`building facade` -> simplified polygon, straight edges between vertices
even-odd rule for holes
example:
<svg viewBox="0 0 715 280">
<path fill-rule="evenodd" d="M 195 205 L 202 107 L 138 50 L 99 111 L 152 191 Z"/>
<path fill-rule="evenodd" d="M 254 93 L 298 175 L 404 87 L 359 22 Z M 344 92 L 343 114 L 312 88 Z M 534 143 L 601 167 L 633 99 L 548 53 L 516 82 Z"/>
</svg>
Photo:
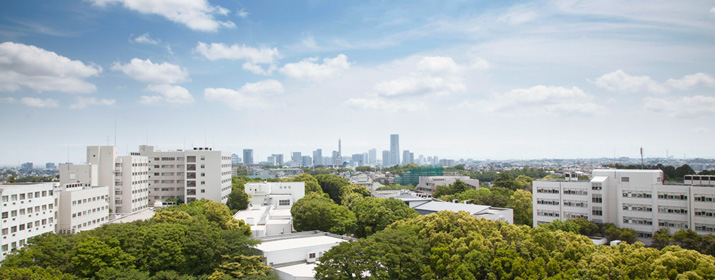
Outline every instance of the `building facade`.
<svg viewBox="0 0 715 280">
<path fill-rule="evenodd" d="M 244 149 L 243 152 L 243 162 L 246 164 L 252 164 L 254 163 L 253 158 L 253 149 Z"/>
<path fill-rule="evenodd" d="M 398 165 L 400 164 L 399 145 L 399 135 L 397 134 L 391 134 L 390 137 L 390 153 L 389 160 L 390 158 L 389 166 Z"/>
<path fill-rule="evenodd" d="M 55 183 L 13 183 L 0 185 L 0 229 L 1 233 L 0 244 L 0 261 L 4 260 L 6 256 L 14 250 L 20 249 L 28 243 L 28 239 L 41 234 L 55 232 L 56 218 L 56 204 L 54 192 L 54 187 Z"/>
<path fill-rule="evenodd" d="M 58 209 L 56 233 L 61 234 L 73 234 L 82 231 L 94 229 L 108 222 L 109 220 L 109 186 L 78 186 L 76 187 L 59 187 L 54 190 L 58 195 Z"/>
<path fill-rule="evenodd" d="M 582 217 L 597 223 L 611 223 L 620 228 L 630 228 L 635 230 L 639 239 L 645 243 L 649 243 L 653 233 L 661 227 L 668 227 L 672 233 L 682 229 L 691 229 L 700 234 L 715 233 L 715 176 L 687 175 L 683 184 L 664 184 L 662 170 L 593 170 L 591 181 L 578 181 L 574 178 L 567 180 L 533 181 L 533 216 L 534 226 L 558 219 L 564 220 Z"/>
<path fill-rule="evenodd" d="M 436 190 L 437 186 L 448 186 L 454 184 L 458 180 L 463 182 L 475 189 L 479 189 L 480 184 L 478 179 L 472 179 L 468 176 L 420 176 L 419 181 L 415 188 L 418 191 L 424 192 L 429 194 L 433 194 Z"/>
<path fill-rule="evenodd" d="M 154 205 L 155 201 L 160 201 L 164 204 L 174 204 L 173 200 L 177 199 L 188 203 L 196 200 L 207 199 L 225 204 L 231 191 L 231 157 L 229 152 L 215 151 L 210 148 L 196 148 L 192 150 L 160 151 L 151 146 L 142 145 L 138 154 L 147 158 L 149 167 L 149 205 Z"/>
<path fill-rule="evenodd" d="M 87 163 L 91 166 L 96 166 L 97 171 L 96 176 L 96 180 L 85 181 L 85 186 L 89 183 L 89 186 L 105 186 L 109 187 L 109 205 L 111 214 L 127 215 L 149 208 L 149 189 L 148 184 L 149 180 L 148 159 L 144 156 L 135 155 L 125 156 L 117 156 L 117 148 L 114 146 L 89 146 L 87 149 Z M 81 170 L 93 169 L 94 167 L 88 167 Z M 62 179 L 61 175 L 61 180 L 67 180 L 71 181 L 72 179 Z M 74 169 L 78 173 L 81 169 Z M 69 172 L 68 176 L 73 176 Z M 79 178 L 79 173 L 75 174 Z"/>
</svg>

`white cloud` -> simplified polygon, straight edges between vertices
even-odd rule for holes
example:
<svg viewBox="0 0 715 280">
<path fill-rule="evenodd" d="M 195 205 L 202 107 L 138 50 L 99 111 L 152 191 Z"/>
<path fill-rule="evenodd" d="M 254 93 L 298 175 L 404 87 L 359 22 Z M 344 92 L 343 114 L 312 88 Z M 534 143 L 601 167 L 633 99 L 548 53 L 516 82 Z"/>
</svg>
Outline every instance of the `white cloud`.
<svg viewBox="0 0 715 280">
<path fill-rule="evenodd" d="M 397 79 L 376 84 L 374 88 L 378 95 L 385 97 L 415 96 L 424 95 L 447 95 L 453 92 L 464 91 L 467 87 L 460 81 L 447 79 L 447 78 L 427 76 L 428 75 L 416 75 L 408 77 L 404 77 Z"/>
<path fill-rule="evenodd" d="M 120 3 L 126 8 L 145 14 L 154 14 L 162 16 L 172 21 L 183 24 L 194 30 L 201 31 L 216 31 L 221 27 L 232 28 L 236 26 L 232 21 L 219 21 L 214 18 L 214 14 L 223 15 L 227 15 L 230 11 L 222 7 L 210 5 L 207 0 L 185 0 L 181 1 L 171 0 L 91 0 L 95 6 L 105 7 L 109 4 Z"/>
<path fill-rule="evenodd" d="M 248 83 L 239 89 L 237 90 L 222 88 L 206 88 L 204 91 L 204 96 L 205 100 L 224 102 L 234 109 L 238 110 L 239 109 L 251 107 L 266 107 L 269 103 L 268 97 L 277 94 L 284 93 L 284 88 L 282 83 L 276 80 L 269 79 L 269 80 L 260 81 L 255 83 Z"/>
<path fill-rule="evenodd" d="M 93 98 L 89 98 L 78 97 L 77 102 L 71 105 L 70 104 L 70 109 L 82 109 L 87 107 L 91 105 L 96 105 L 111 106 L 115 104 L 117 100 L 113 99 L 99 99 L 92 97 Z"/>
<path fill-rule="evenodd" d="M 346 101 L 345 104 L 351 107 L 369 110 L 391 112 L 400 112 L 404 111 L 408 112 L 427 111 L 429 106 L 423 101 L 418 100 L 416 101 L 409 101 L 380 98 L 351 98 Z"/>
<path fill-rule="evenodd" d="M 21 98 L 21 103 L 28 106 L 32 107 L 43 108 L 51 108 L 58 107 L 59 105 L 58 101 L 53 99 L 43 99 L 39 98 L 23 97 L 25 98 Z"/>
<path fill-rule="evenodd" d="M 240 46 L 236 44 L 228 46 L 222 43 L 215 43 L 207 44 L 199 41 L 195 51 L 212 61 L 225 59 L 226 60 L 243 60 L 248 61 L 243 64 L 243 68 L 257 74 L 269 75 L 276 69 L 275 64 L 280 57 L 280 54 L 276 48 L 269 48 L 265 47 L 257 48 L 250 47 L 243 45 Z M 268 68 L 264 69 L 258 64 L 268 64 Z"/>
<path fill-rule="evenodd" d="M 166 62 L 159 64 L 152 63 L 150 59 L 144 60 L 134 58 L 127 64 L 122 65 L 116 61 L 112 67 L 113 70 L 120 70 L 128 76 L 135 80 L 151 84 L 171 84 L 180 83 L 188 80 L 189 76 L 187 70 L 180 67 L 180 66 L 172 64 Z"/>
<path fill-rule="evenodd" d="M 155 92 L 156 92 L 162 95 L 158 96 L 142 96 L 140 102 L 140 103 L 145 104 L 164 103 L 181 104 L 185 104 L 192 103 L 195 101 L 193 97 L 186 88 L 179 86 L 163 84 L 164 85 L 148 85 L 145 90 Z"/>
<path fill-rule="evenodd" d="M 296 63 L 289 63 L 283 66 L 280 71 L 289 77 L 297 79 L 323 79 L 336 75 L 341 71 L 349 69 L 351 64 L 348 60 L 347 56 L 343 54 L 340 54 L 334 58 L 324 58 L 322 64 L 318 63 L 318 58 L 308 58 Z"/>
<path fill-rule="evenodd" d="M 34 46 L 10 42 L 0 43 L 0 91 L 19 91 L 23 86 L 38 91 L 58 91 L 70 93 L 89 93 L 96 90 L 96 86 L 85 81 L 86 78 L 98 75 L 102 70 L 100 66 L 87 65 L 80 61 L 74 60 Z"/>
<path fill-rule="evenodd" d="M 710 9 L 710 13 L 714 15 L 715 15 L 715 7 L 714 7 Z"/>
<path fill-rule="evenodd" d="M 133 39 L 135 40 L 132 41 L 139 43 L 150 44 L 157 45 L 159 42 L 156 40 L 150 37 L 151 36 L 147 33 L 145 33 L 141 35 Z"/>
<path fill-rule="evenodd" d="M 0 103 L 6 103 L 10 104 L 11 103 L 15 103 L 16 101 L 16 99 L 12 97 L 3 97 L 5 98 L 0 98 Z"/>
<path fill-rule="evenodd" d="M 653 80 L 648 76 L 633 76 L 628 74 L 621 70 L 617 70 L 617 71 L 605 74 L 595 80 L 595 84 L 600 87 L 611 91 L 632 92 L 638 92 L 665 93 L 669 90 L 665 86 Z"/>
<path fill-rule="evenodd" d="M 699 85 L 704 85 L 710 87 L 715 87 L 715 78 L 712 77 L 704 73 L 697 73 L 695 74 L 687 75 L 680 79 L 668 79 L 666 82 L 667 85 L 673 88 L 681 90 L 686 90 L 695 87 Z"/>
<path fill-rule="evenodd" d="M 245 18 L 247 17 L 249 13 L 246 11 L 244 10 L 246 9 L 240 9 L 242 10 L 238 10 L 236 14 L 241 18 Z"/>
<path fill-rule="evenodd" d="M 687 116 L 710 115 L 715 115 L 715 97 L 711 96 L 706 96 L 699 95 L 691 97 L 649 98 L 645 98 L 645 109 L 655 112 L 664 113 L 671 116 Z"/>
<path fill-rule="evenodd" d="M 490 68 L 491 67 L 490 63 L 486 60 L 481 58 L 474 58 L 469 66 L 471 69 L 480 70 L 486 70 Z"/>
<path fill-rule="evenodd" d="M 451 57 L 434 56 L 436 57 L 425 57 L 417 63 L 417 69 L 423 71 L 441 73 L 455 73 L 459 71 L 459 67 Z"/>
<path fill-rule="evenodd" d="M 529 88 L 514 89 L 508 92 L 500 94 L 492 94 L 491 99 L 460 103 L 461 107 L 484 112 L 508 112 L 520 114 L 534 115 L 545 114 L 553 115 L 574 114 L 594 115 L 604 110 L 603 107 L 593 103 L 593 97 L 577 87 L 569 88 L 539 85 Z"/>
<path fill-rule="evenodd" d="M 515 10 L 502 15 L 496 21 L 508 23 L 514 25 L 525 23 L 533 20 L 537 18 L 538 14 L 532 11 Z"/>
</svg>

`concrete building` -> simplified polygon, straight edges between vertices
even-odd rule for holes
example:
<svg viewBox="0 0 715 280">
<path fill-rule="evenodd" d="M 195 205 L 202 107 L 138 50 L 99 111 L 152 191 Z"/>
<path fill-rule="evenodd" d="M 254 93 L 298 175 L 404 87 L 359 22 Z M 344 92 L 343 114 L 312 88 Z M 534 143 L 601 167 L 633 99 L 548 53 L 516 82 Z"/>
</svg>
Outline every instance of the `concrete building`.
<svg viewBox="0 0 715 280">
<path fill-rule="evenodd" d="M 235 166 L 235 165 L 239 165 L 241 162 L 241 158 L 236 154 L 231 154 L 231 164 Z"/>
<path fill-rule="evenodd" d="M 313 151 L 313 166 L 318 166 L 323 165 L 323 162 L 322 149 L 316 149 L 318 150 Z"/>
<path fill-rule="evenodd" d="M 302 161 L 301 166 L 306 167 L 308 167 L 312 165 L 312 158 L 309 156 L 303 156 L 301 157 Z"/>
<path fill-rule="evenodd" d="M 391 134 L 390 137 L 390 157 L 389 155 L 390 161 L 389 166 L 397 165 L 400 164 L 399 145 L 399 135 L 397 134 Z"/>
<path fill-rule="evenodd" d="M 156 201 L 160 201 L 164 204 L 173 204 L 166 201 L 171 198 L 181 200 L 187 203 L 197 200 L 207 199 L 225 204 L 231 191 L 231 158 L 229 153 L 202 147 L 191 150 L 161 151 L 156 149 L 152 146 L 141 145 L 137 154 L 148 158 L 149 166 L 149 204 L 153 206 Z"/>
<path fill-rule="evenodd" d="M 46 233 L 54 233 L 56 221 L 56 204 L 54 192 L 55 183 L 12 183 L 0 185 L 0 232 L 2 236 L 0 239 L 0 261 L 4 260 L 6 256 L 14 250 L 20 249 L 26 245 L 29 238 Z"/>
<path fill-rule="evenodd" d="M 292 152 L 291 159 L 293 166 L 298 166 L 302 164 L 302 153 L 300 152 Z"/>
<path fill-rule="evenodd" d="M 683 184 L 664 184 L 662 170 L 605 170 L 593 170 L 591 181 L 577 181 L 577 177 L 569 176 L 567 180 L 533 181 L 533 207 L 534 226 L 558 219 L 564 220 L 582 217 L 597 223 L 612 223 L 621 228 L 630 228 L 636 231 L 638 239 L 649 245 L 653 233 L 661 227 L 669 227 L 672 233 L 682 229 L 692 229 L 701 234 L 711 233 L 715 232 L 715 194 L 715 176 L 687 175 Z"/>
<path fill-rule="evenodd" d="M 403 152 L 402 161 L 402 165 L 404 165 L 412 163 L 410 160 L 410 154 L 411 154 L 409 150 L 404 150 Z"/>
<path fill-rule="evenodd" d="M 311 231 L 273 236 L 268 236 L 258 237 L 257 239 L 261 240 L 261 244 L 257 245 L 256 249 L 260 250 L 264 258 L 265 263 L 272 267 L 281 280 L 306 279 L 314 279 L 315 273 L 315 263 L 324 253 L 340 243 L 356 239 L 354 238 L 317 231 Z"/>
<path fill-rule="evenodd" d="M 56 233 L 61 234 L 73 234 L 82 231 L 94 229 L 101 226 L 109 221 L 109 186 L 78 186 L 76 187 L 61 187 L 55 188 L 55 193 L 59 196 Z"/>
<path fill-rule="evenodd" d="M 244 186 L 245 192 L 251 196 L 251 200 L 248 209 L 239 211 L 234 216 L 235 219 L 243 220 L 250 225 L 254 236 L 259 236 L 285 234 L 293 232 L 292 216 L 290 210 L 294 203 L 305 195 L 305 182 L 262 182 L 260 183 L 246 183 Z"/>
<path fill-rule="evenodd" d="M 252 164 L 254 163 L 253 158 L 253 150 L 251 149 L 244 149 L 243 152 L 243 162 L 246 164 Z"/>
<path fill-rule="evenodd" d="M 477 189 L 480 187 L 480 183 L 478 179 L 472 179 L 468 176 L 419 176 L 419 182 L 415 188 L 418 191 L 424 192 L 429 194 L 433 194 L 436 190 L 437 186 L 448 186 L 454 184 L 458 180 L 463 182 L 475 189 Z"/>
<path fill-rule="evenodd" d="M 63 180 L 61 175 L 61 179 L 68 184 L 72 183 L 71 174 L 72 170 L 76 171 L 76 182 L 84 183 L 84 186 L 105 186 L 109 187 L 109 206 L 112 214 L 124 215 L 133 213 L 149 208 L 149 203 L 148 196 L 149 192 L 148 181 L 149 183 L 148 161 L 146 157 L 137 155 L 125 156 L 117 156 L 117 148 L 113 146 L 89 146 L 87 149 L 87 163 L 91 166 L 97 166 L 96 179 L 90 179 L 87 181 L 86 174 L 91 174 L 93 167 L 78 167 L 81 165 L 75 165 L 75 167 L 67 167 L 66 174 L 71 177 Z"/>
<path fill-rule="evenodd" d="M 376 149 L 373 148 L 368 151 L 368 164 L 375 166 L 377 162 L 376 154 L 377 155 Z"/>
<path fill-rule="evenodd" d="M 383 167 L 387 167 L 390 166 L 391 161 L 390 158 L 390 151 L 386 150 L 383 150 L 382 153 L 382 165 Z"/>
<path fill-rule="evenodd" d="M 278 166 L 283 166 L 284 164 L 284 155 L 282 154 L 273 154 L 270 156 L 274 159 L 273 161 L 273 165 Z"/>
</svg>

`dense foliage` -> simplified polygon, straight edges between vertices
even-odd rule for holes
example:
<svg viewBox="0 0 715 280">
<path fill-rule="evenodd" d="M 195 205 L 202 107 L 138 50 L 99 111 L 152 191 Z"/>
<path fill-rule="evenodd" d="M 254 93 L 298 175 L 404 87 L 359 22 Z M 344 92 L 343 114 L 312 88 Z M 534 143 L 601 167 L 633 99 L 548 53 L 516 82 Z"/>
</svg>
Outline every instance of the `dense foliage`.
<svg viewBox="0 0 715 280">
<path fill-rule="evenodd" d="M 7 257 L 0 268 L 0 279 L 68 279 L 83 278 L 106 279 L 194 279 L 198 277 L 202 279 L 231 279 L 237 275 L 254 275 L 270 279 L 269 270 L 261 261 L 251 257 L 255 253 L 251 247 L 257 243 L 250 238 L 251 232 L 249 226 L 231 217 L 230 210 L 223 204 L 206 200 L 202 200 L 169 208 L 158 212 L 150 220 L 119 224 L 108 224 L 96 229 L 72 235 L 45 234 L 30 239 L 29 245 Z"/>
<path fill-rule="evenodd" d="M 487 205 L 495 207 L 505 207 L 512 208 L 514 212 L 514 223 L 518 225 L 524 225 L 531 226 L 533 218 L 532 212 L 533 208 L 532 196 L 531 192 L 524 190 L 520 187 L 514 188 L 510 188 L 495 186 L 489 188 L 483 187 L 478 189 L 474 189 L 462 181 L 457 180 L 454 184 L 447 186 L 438 186 L 433 196 L 444 201 L 453 201 L 455 200 L 472 204 Z M 501 176 L 505 181 L 512 177 L 507 176 Z"/>
<path fill-rule="evenodd" d="M 715 258 L 694 251 L 672 246 L 660 250 L 644 247 L 642 243 L 629 244 L 625 243 L 615 247 L 594 245 L 587 237 L 571 232 L 541 226 L 536 228 L 512 225 L 474 217 L 465 212 L 455 213 L 444 211 L 438 213 L 395 222 L 383 231 L 353 242 L 342 243 L 324 254 L 316 270 L 318 279 L 359 279 L 371 276 L 377 279 L 599 279 L 713 279 L 715 275 Z"/>
</svg>

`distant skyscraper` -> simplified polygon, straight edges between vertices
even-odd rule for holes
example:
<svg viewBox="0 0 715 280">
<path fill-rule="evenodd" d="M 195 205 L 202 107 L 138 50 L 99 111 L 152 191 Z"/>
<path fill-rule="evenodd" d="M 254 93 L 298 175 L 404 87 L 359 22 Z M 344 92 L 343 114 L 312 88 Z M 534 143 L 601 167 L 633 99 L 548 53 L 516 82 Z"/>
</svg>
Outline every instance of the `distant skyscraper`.
<svg viewBox="0 0 715 280">
<path fill-rule="evenodd" d="M 270 156 L 274 157 L 275 161 L 275 165 L 280 166 L 282 166 L 284 163 L 284 155 L 282 154 L 273 154 Z"/>
<path fill-rule="evenodd" d="M 302 156 L 302 166 L 305 167 L 311 166 L 312 162 L 311 164 L 312 158 L 309 156 Z"/>
<path fill-rule="evenodd" d="M 21 164 L 21 169 L 33 169 L 33 163 L 31 162 L 28 162 Z"/>
<path fill-rule="evenodd" d="M 319 166 L 323 164 L 322 160 L 323 158 L 322 153 L 322 149 L 318 149 L 314 151 L 313 152 L 313 165 L 315 166 Z"/>
<path fill-rule="evenodd" d="M 302 156 L 301 152 L 293 152 L 292 154 L 291 161 L 296 165 L 301 165 L 302 163 Z"/>
<path fill-rule="evenodd" d="M 415 153 L 411 152 L 409 158 L 409 162 L 411 163 L 415 163 L 415 159 L 414 154 Z"/>
<path fill-rule="evenodd" d="M 232 165 L 238 165 L 240 162 L 240 157 L 236 154 L 232 154 L 231 157 L 231 161 Z"/>
<path fill-rule="evenodd" d="M 368 151 L 368 163 L 372 165 L 375 165 L 377 160 L 376 155 L 376 149 L 373 148 Z"/>
<path fill-rule="evenodd" d="M 397 134 L 391 134 L 390 137 L 390 157 L 389 155 L 390 160 L 389 165 L 398 165 L 400 164 L 399 145 L 399 135 Z"/>
<path fill-rule="evenodd" d="M 410 160 L 410 151 L 408 150 L 404 150 L 403 152 L 402 165 L 404 165 L 412 163 Z"/>
<path fill-rule="evenodd" d="M 253 150 L 251 149 L 244 149 L 243 152 L 243 160 L 245 164 L 253 164 Z"/>
<path fill-rule="evenodd" d="M 391 161 L 390 158 L 390 151 L 386 150 L 383 150 L 382 153 L 382 165 L 383 167 L 390 166 Z"/>
<path fill-rule="evenodd" d="M 333 151 L 331 161 L 333 166 L 341 165 L 341 160 L 338 151 Z"/>
</svg>

